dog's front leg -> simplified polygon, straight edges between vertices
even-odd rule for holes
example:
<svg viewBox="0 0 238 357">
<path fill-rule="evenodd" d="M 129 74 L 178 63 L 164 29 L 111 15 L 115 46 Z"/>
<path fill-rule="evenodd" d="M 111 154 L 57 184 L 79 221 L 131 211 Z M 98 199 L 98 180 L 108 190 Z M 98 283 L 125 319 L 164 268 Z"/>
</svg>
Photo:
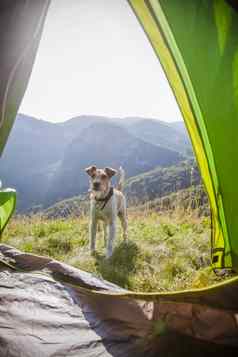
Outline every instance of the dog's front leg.
<svg viewBox="0 0 238 357">
<path fill-rule="evenodd" d="M 92 220 L 91 218 L 90 225 L 90 248 L 91 254 L 94 254 L 95 253 L 96 243 L 96 238 L 97 226 L 97 222 L 95 218 L 93 218 Z"/>
<path fill-rule="evenodd" d="M 90 220 L 89 231 L 90 249 L 92 255 L 95 251 L 96 245 L 96 240 L 97 224 L 97 220 L 96 216 L 95 207 L 93 203 L 91 203 L 90 212 Z"/>
<path fill-rule="evenodd" d="M 109 224 L 109 235 L 107 245 L 107 258 L 111 257 L 113 250 L 113 244 L 115 239 L 116 231 L 116 221 L 114 218 Z"/>
</svg>

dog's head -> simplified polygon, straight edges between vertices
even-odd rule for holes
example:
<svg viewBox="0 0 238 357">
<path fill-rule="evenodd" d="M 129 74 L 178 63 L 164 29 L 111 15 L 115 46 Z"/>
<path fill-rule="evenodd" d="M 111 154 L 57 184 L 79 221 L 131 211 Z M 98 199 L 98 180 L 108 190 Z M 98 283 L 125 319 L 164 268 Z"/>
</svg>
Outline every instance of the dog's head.
<svg viewBox="0 0 238 357">
<path fill-rule="evenodd" d="M 91 190 L 95 195 L 98 198 L 103 197 L 108 191 L 111 185 L 111 178 L 118 172 L 112 168 L 108 167 L 107 167 L 103 169 L 99 169 L 95 166 L 94 165 L 85 169 L 86 173 L 90 176 L 90 180 Z"/>
</svg>

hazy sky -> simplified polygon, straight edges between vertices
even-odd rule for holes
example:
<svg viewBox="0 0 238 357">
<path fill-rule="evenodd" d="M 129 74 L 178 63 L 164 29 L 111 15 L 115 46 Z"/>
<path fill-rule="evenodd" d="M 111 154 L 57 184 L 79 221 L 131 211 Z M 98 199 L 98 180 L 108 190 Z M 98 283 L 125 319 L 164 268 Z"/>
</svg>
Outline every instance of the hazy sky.
<svg viewBox="0 0 238 357">
<path fill-rule="evenodd" d="M 134 14 L 125 0 L 52 0 L 40 46 L 28 88 L 20 108 L 20 112 L 54 122 L 63 121 L 75 116 L 84 114 L 117 117 L 134 116 L 151 117 L 167 121 L 181 120 L 181 116 L 171 90 L 160 65 Z"/>
</svg>

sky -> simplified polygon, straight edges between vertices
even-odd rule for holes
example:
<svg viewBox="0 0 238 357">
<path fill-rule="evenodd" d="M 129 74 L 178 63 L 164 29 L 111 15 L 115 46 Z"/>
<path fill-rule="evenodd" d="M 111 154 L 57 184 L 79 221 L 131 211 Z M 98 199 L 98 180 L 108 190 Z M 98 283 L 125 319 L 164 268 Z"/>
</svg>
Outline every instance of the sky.
<svg viewBox="0 0 238 357">
<path fill-rule="evenodd" d="M 22 102 L 19 112 L 52 122 L 60 122 L 81 115 L 97 115 L 111 117 L 121 117 L 134 116 L 154 118 L 166 121 L 173 121 L 182 120 L 178 107 L 160 64 L 135 16 L 126 0 L 52 0 L 46 21 L 44 30 L 28 87 Z"/>
</svg>

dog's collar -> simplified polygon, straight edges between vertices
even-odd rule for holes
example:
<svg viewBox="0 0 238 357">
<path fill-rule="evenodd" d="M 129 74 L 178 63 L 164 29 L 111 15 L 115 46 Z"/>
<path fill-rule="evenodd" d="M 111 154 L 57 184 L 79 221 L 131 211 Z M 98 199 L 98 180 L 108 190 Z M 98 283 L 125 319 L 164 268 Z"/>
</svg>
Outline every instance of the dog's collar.
<svg viewBox="0 0 238 357">
<path fill-rule="evenodd" d="M 105 196 L 107 197 L 101 198 L 97 198 L 99 199 L 95 198 L 95 200 L 98 202 L 104 202 L 101 208 L 102 211 L 110 199 L 113 195 L 114 192 L 113 187 L 111 187 L 107 195 Z"/>
</svg>

